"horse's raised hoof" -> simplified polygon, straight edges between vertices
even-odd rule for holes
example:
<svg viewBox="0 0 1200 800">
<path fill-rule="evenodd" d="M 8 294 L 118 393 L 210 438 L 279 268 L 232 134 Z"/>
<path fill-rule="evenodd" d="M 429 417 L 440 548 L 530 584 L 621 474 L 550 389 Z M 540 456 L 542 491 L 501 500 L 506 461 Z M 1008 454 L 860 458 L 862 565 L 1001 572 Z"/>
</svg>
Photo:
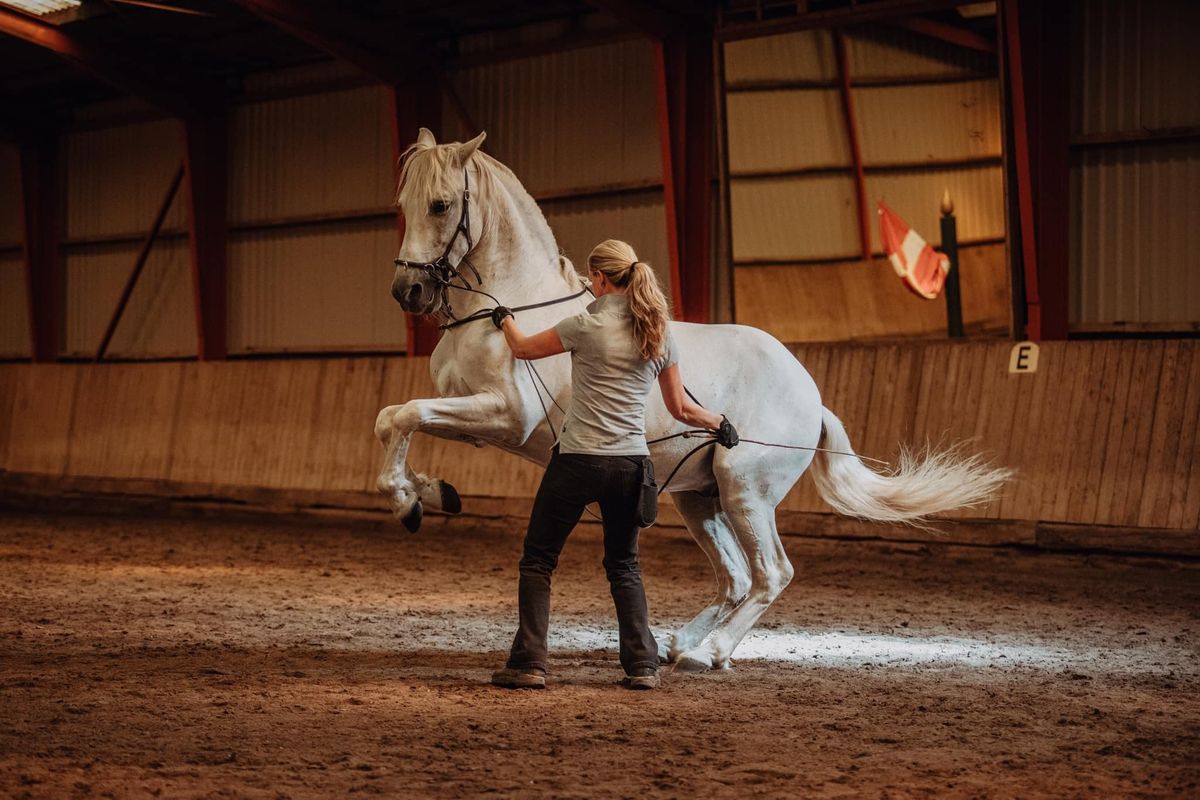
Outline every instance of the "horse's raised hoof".
<svg viewBox="0 0 1200 800">
<path fill-rule="evenodd" d="M 423 517 L 423 507 L 421 502 L 417 501 L 407 515 L 402 519 L 402 523 L 409 532 L 414 533 L 419 530 Z"/>
<path fill-rule="evenodd" d="M 675 669 L 682 672 L 695 673 L 705 672 L 712 669 L 711 657 L 704 655 L 700 655 L 693 652 L 682 654 L 675 663 Z"/>
<path fill-rule="evenodd" d="M 441 510 L 449 514 L 457 514 L 461 512 L 462 508 L 462 504 L 460 496 L 454 486 L 442 479 L 440 482 L 441 504 Z"/>
</svg>

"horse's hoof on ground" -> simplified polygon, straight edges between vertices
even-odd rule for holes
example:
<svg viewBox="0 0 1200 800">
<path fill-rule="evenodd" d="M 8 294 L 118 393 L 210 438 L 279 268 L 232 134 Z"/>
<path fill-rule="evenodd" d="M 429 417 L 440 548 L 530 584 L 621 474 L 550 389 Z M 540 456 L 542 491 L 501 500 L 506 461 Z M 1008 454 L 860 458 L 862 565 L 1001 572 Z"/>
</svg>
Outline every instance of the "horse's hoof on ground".
<svg viewBox="0 0 1200 800">
<path fill-rule="evenodd" d="M 712 668 L 711 657 L 690 653 L 684 653 L 675 663 L 675 669 L 683 672 L 696 673 L 709 671 Z"/>
<path fill-rule="evenodd" d="M 403 517 L 402 523 L 408 531 L 414 533 L 419 530 L 423 517 L 423 507 L 421 502 L 417 501 L 407 515 Z"/>
<path fill-rule="evenodd" d="M 672 637 L 668 635 L 658 639 L 658 659 L 660 664 L 667 664 L 671 663 Z"/>
<path fill-rule="evenodd" d="M 446 481 L 440 481 L 441 505 L 441 510 L 449 514 L 457 514 L 461 512 L 462 508 L 462 504 L 461 499 L 455 487 Z"/>
</svg>

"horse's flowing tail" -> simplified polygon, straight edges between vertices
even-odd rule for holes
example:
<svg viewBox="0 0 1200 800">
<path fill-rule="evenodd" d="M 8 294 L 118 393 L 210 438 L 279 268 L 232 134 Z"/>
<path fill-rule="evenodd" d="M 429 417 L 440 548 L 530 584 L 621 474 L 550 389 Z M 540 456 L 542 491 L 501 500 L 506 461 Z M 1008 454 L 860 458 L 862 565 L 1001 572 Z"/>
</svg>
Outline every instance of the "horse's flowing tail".
<svg viewBox="0 0 1200 800">
<path fill-rule="evenodd" d="M 915 455 L 907 451 L 901 451 L 898 467 L 886 475 L 869 468 L 858 457 L 818 451 L 811 470 L 821 497 L 839 513 L 872 521 L 902 523 L 920 523 L 925 517 L 953 509 L 983 504 L 1012 475 L 1010 470 L 990 467 L 977 455 L 963 455 L 958 448 Z M 822 447 L 842 453 L 854 453 L 842 422 L 828 409 L 823 407 L 823 428 Z"/>
</svg>

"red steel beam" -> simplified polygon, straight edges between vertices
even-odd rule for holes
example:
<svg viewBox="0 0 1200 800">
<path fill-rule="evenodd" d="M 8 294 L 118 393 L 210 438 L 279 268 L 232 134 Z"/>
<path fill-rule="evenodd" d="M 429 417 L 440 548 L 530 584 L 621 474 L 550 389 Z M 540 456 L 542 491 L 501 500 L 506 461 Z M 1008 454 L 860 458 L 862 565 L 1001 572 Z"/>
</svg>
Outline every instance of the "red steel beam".
<svg viewBox="0 0 1200 800">
<path fill-rule="evenodd" d="M 994 54 L 997 50 L 996 42 L 970 30 L 922 17 L 914 17 L 898 20 L 893 23 L 896 27 L 903 28 L 930 38 L 937 39 L 961 47 Z"/>
<path fill-rule="evenodd" d="M 394 161 L 398 162 L 401 153 L 415 140 L 420 127 L 427 127 L 437 136 L 441 134 L 442 106 L 442 96 L 438 89 L 437 80 L 412 81 L 391 88 L 392 114 L 392 137 Z M 406 314 L 407 338 L 407 354 L 424 356 L 431 354 L 440 338 L 436 320 L 429 316 Z M 396 217 L 399 244 L 403 244 L 405 232 L 405 222 L 402 210 L 398 208 Z"/>
<path fill-rule="evenodd" d="M 182 162 L 171 182 L 135 262 L 94 357 L 94 362 L 100 362 L 106 353 L 146 262 L 184 177 L 185 170 Z"/>
<path fill-rule="evenodd" d="M 22 199 L 22 230 L 32 357 L 35 362 L 48 362 L 56 360 L 59 354 L 62 309 L 62 261 L 58 243 L 59 227 L 58 217 L 60 180 L 57 137 L 41 136 L 20 143 L 20 179 Z"/>
<path fill-rule="evenodd" d="M 833 39 L 839 84 L 839 92 L 848 143 L 852 160 L 861 254 L 863 259 L 871 259 L 871 224 L 865 182 L 865 172 L 861 150 L 859 133 L 853 100 L 844 37 L 840 31 L 834 30 Z"/>
<path fill-rule="evenodd" d="M 662 39 L 679 34 L 683 20 L 641 0 L 589 0 L 590 5 L 607 12 L 614 17 L 646 35 L 656 39 Z"/>
<path fill-rule="evenodd" d="M 655 42 L 659 119 L 671 284 L 676 316 L 688 321 L 707 322 L 711 316 L 712 227 L 714 206 L 715 106 L 712 39 L 708 33 L 691 32 Z"/>
<path fill-rule="evenodd" d="M 1026 310 L 1026 337 L 1034 341 L 1042 341 L 1041 303 L 1038 278 L 1037 242 L 1035 234 L 1035 224 L 1026 102 L 1026 84 L 1023 69 L 1018 0 L 1001 0 L 998 7 L 1005 48 L 1005 60 L 1009 73 L 1013 136 L 1013 157 L 1016 174 L 1018 209 L 1018 228 L 1020 233 Z"/>
<path fill-rule="evenodd" d="M 161 69 L 137 68 L 115 58 L 107 50 L 81 41 L 58 28 L 17 13 L 0 8 L 0 32 L 23 40 L 48 50 L 111 86 L 134 95 L 173 115 L 182 116 L 198 112 L 217 104 L 220 94 L 215 86 L 198 84 L 193 81 L 176 81 L 163 77 Z"/>
<path fill-rule="evenodd" d="M 189 234 L 198 345 L 197 353 L 200 360 L 219 360 L 227 357 L 227 124 L 224 114 L 213 113 L 200 118 L 193 117 L 183 120 L 184 163 L 187 176 L 187 194 L 189 202 Z"/>
<path fill-rule="evenodd" d="M 848 6 L 841 8 L 800 13 L 792 17 L 772 19 L 743 23 L 729 23 L 719 26 L 716 31 L 717 38 L 724 42 L 819 28 L 830 28 L 907 17 L 966 5 L 973 0 L 878 0 L 868 3 L 851 1 Z"/>
</svg>

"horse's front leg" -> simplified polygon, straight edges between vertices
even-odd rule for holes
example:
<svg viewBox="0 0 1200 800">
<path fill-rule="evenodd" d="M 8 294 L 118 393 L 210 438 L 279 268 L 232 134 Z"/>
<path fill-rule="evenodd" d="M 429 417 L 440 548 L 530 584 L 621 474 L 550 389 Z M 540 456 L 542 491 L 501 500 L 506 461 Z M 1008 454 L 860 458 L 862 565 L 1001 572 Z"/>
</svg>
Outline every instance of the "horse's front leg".
<svg viewBox="0 0 1200 800">
<path fill-rule="evenodd" d="M 413 432 L 421 431 L 446 438 L 483 439 L 498 441 L 521 441 L 520 423 L 510 404 L 497 392 L 484 392 L 471 396 L 413 400 L 400 405 L 386 407 L 376 416 L 375 433 L 385 450 L 384 464 L 377 480 L 377 489 L 389 498 L 394 512 L 411 531 L 419 527 L 424 505 L 453 512 L 461 510 L 457 492 L 447 483 L 412 472 L 407 463 L 407 454 Z"/>
</svg>

